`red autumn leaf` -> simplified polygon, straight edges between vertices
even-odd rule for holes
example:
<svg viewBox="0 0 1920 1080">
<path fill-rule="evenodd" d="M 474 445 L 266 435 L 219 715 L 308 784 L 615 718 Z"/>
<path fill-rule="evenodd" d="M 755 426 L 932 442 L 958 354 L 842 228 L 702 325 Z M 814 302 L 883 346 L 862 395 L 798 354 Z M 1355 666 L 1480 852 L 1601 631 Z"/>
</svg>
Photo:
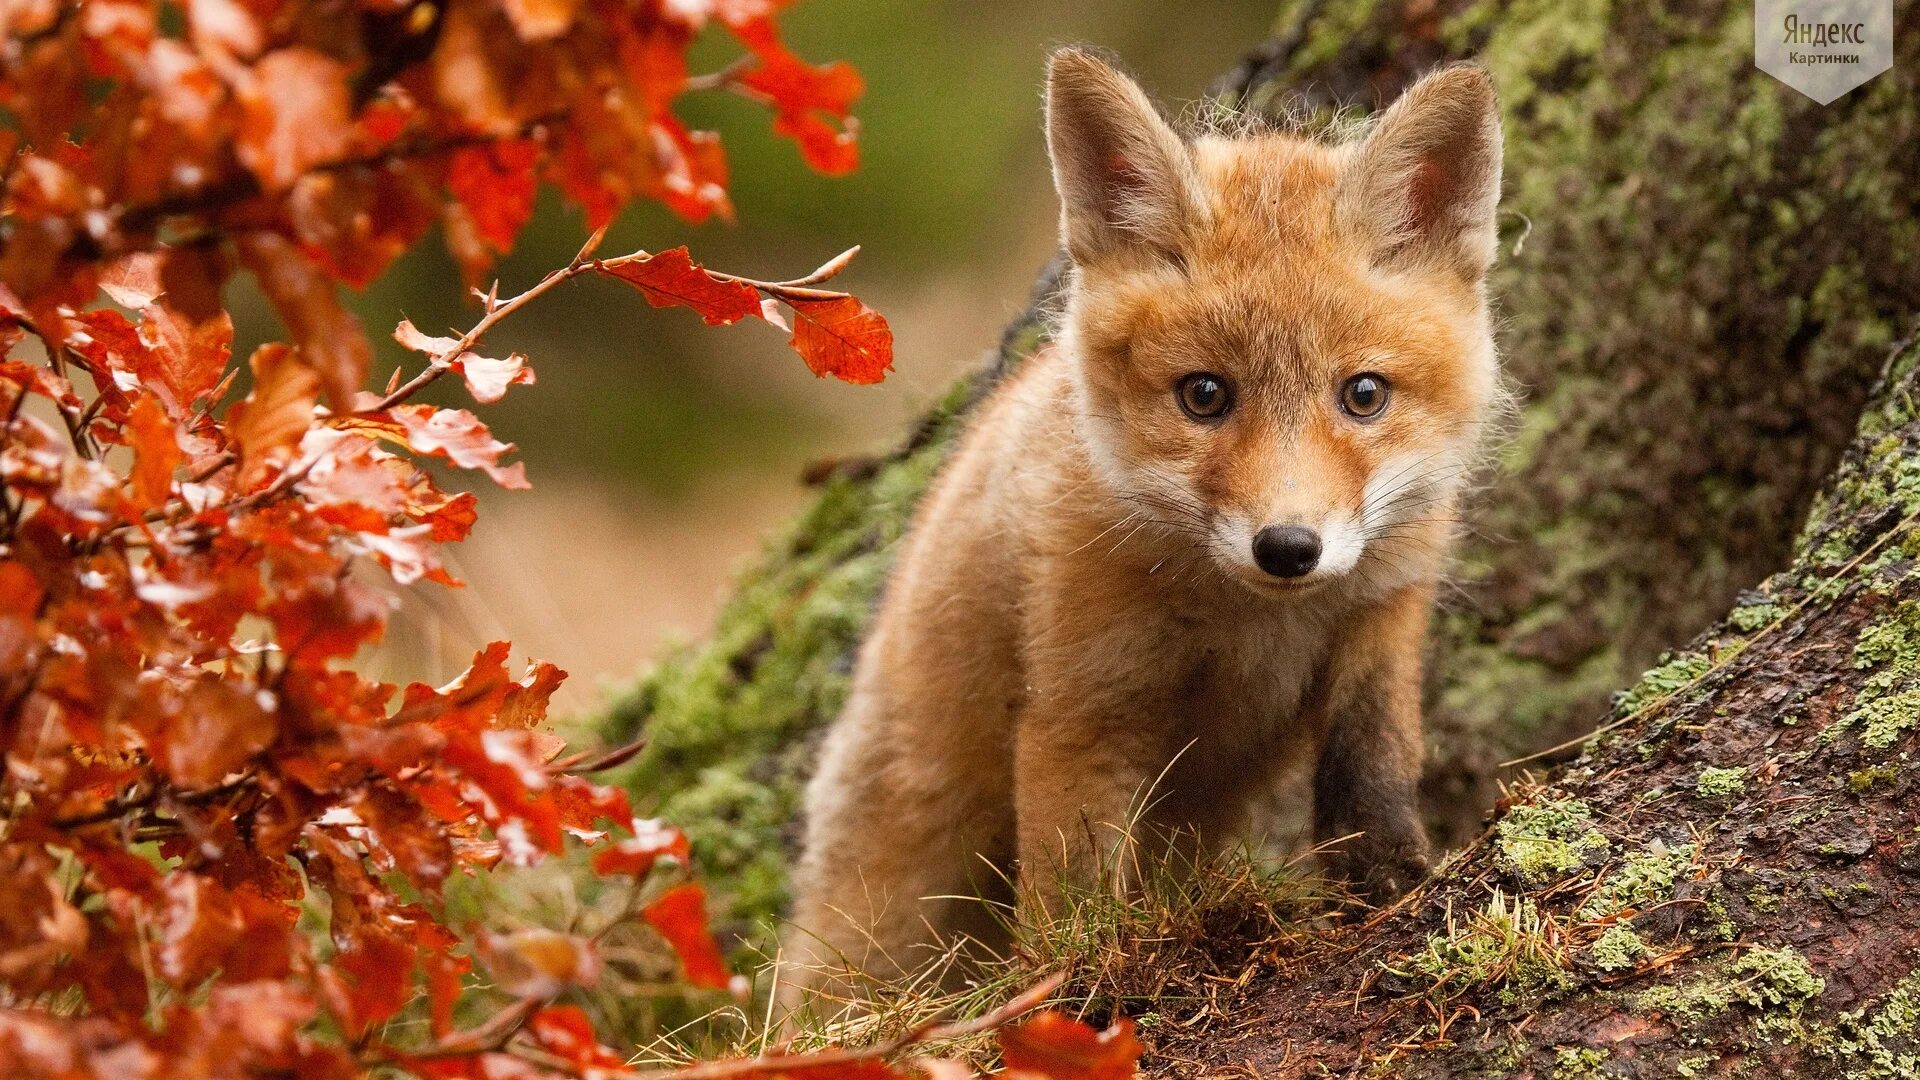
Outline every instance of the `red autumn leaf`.
<svg viewBox="0 0 1920 1080">
<path fill-rule="evenodd" d="M 691 132 L 670 114 L 663 114 L 652 124 L 655 146 L 656 178 L 646 191 L 688 222 L 700 223 L 715 215 L 728 222 L 733 220 L 733 207 L 727 192 L 729 174 L 725 155 L 717 136 L 710 132 Z"/>
<path fill-rule="evenodd" d="M 363 645 L 380 637 L 389 607 L 384 597 L 352 580 L 325 578 L 306 583 L 303 587 L 279 596 L 268 603 L 265 611 L 275 627 L 275 637 L 289 664 L 317 668 L 330 660 L 350 657 Z"/>
<path fill-rule="evenodd" d="M 782 295 L 795 315 L 790 343 L 816 375 L 830 375 L 855 384 L 879 383 L 892 366 L 892 335 L 885 318 L 853 296 L 828 295 L 817 298 L 795 295 Z"/>
<path fill-rule="evenodd" d="M 601 270 L 638 288 L 653 307 L 683 306 L 697 311 L 708 325 L 725 325 L 760 314 L 760 297 L 755 289 L 743 283 L 714 277 L 693 261 L 684 246 L 649 255 L 641 255 L 600 263 Z"/>
<path fill-rule="evenodd" d="M 531 665 L 524 677 L 508 686 L 495 719 L 495 726 L 504 729 L 531 729 L 545 720 L 550 699 L 567 677 L 567 672 L 550 663 L 540 662 Z"/>
<path fill-rule="evenodd" d="M 205 673 L 182 690 L 155 686 L 148 694 L 143 716 L 150 755 L 172 781 L 186 791 L 212 787 L 243 767 L 274 740 L 278 724 L 255 696 L 226 680 Z"/>
<path fill-rule="evenodd" d="M 704 890 L 698 883 L 688 882 L 670 888 L 643 909 L 643 919 L 666 939 L 679 957 L 688 981 L 697 986 L 724 989 L 729 987 L 732 977 L 714 939 L 709 925 Z"/>
<path fill-rule="evenodd" d="M 499 442 L 475 415 L 465 410 L 436 409 L 422 405 L 401 405 L 390 411 L 402 428 L 407 443 L 415 452 L 443 458 L 461 467 L 482 470 L 504 489 L 524 489 L 528 487 L 523 463 L 502 465 L 499 458 L 515 450 L 513 444 Z"/>
<path fill-rule="evenodd" d="M 478 797 L 478 807 L 500 841 L 508 860 L 529 865 L 542 853 L 554 853 L 563 849 L 565 836 L 556 806 L 546 790 L 549 785 L 529 732 L 488 731 L 478 736 L 452 736 L 441 753 L 444 760 L 461 774 Z"/>
<path fill-rule="evenodd" d="M 70 381 L 40 365 L 8 360 L 0 362 L 0 379 L 5 379 L 26 390 L 37 393 L 70 408 L 79 408 L 82 404 Z"/>
<path fill-rule="evenodd" d="M 495 641 L 478 651 L 467 669 L 446 685 L 437 689 L 421 683 L 410 684 L 405 691 L 401 709 L 393 718 L 395 723 L 427 722 L 446 732 L 476 734 L 489 728 L 513 684 L 506 667 L 510 652 L 509 642 Z"/>
<path fill-rule="evenodd" d="M 359 531 L 380 530 L 393 518 L 410 512 L 416 497 L 416 489 L 429 481 L 414 465 L 382 450 L 366 436 L 321 427 L 308 432 L 301 447 L 314 461 L 298 485 L 299 493 L 329 521 Z"/>
<path fill-rule="evenodd" d="M 626 1062 L 624 1057 L 599 1044 L 587 1015 L 576 1006 L 559 1005 L 539 1009 L 528 1021 L 527 1030 L 541 1049 L 557 1057 L 585 1075 L 598 1068 L 624 1069 Z"/>
<path fill-rule="evenodd" d="M 781 113 L 774 121 L 775 133 L 796 141 L 808 166 L 826 175 L 839 176 L 853 172 L 858 168 L 859 154 L 856 131 L 850 119 L 842 126 L 836 126 L 812 112 Z"/>
<path fill-rule="evenodd" d="M 603 820 L 624 826 L 634 820 L 631 804 L 626 791 L 622 788 L 597 784 L 575 775 L 560 773 L 553 776 L 554 796 L 562 825 L 576 836 L 591 843 L 600 840 L 605 834 L 597 830 L 597 824 Z"/>
<path fill-rule="evenodd" d="M 216 972 L 234 982 L 284 977 L 296 946 L 293 937 L 297 909 L 289 904 L 267 899 L 248 889 L 230 890 L 197 873 L 173 872 L 161 879 L 152 919 L 156 939 L 153 961 L 155 971 L 176 989 L 194 990 Z"/>
<path fill-rule="evenodd" d="M 819 110 L 844 117 L 865 91 L 864 79 L 845 61 L 816 66 L 804 61 L 787 49 L 779 39 L 772 20 L 763 18 L 736 24 L 735 33 L 760 60 L 760 64 L 740 76 L 743 84 L 768 96 L 781 111 Z"/>
<path fill-rule="evenodd" d="M 449 158 L 446 185 L 453 202 L 451 211 L 459 217 L 459 227 L 471 228 L 480 243 L 472 255 L 462 258 L 462 268 L 470 284 L 477 283 L 493 258 L 510 252 L 521 229 L 533 215 L 541 151 L 538 143 L 523 139 L 504 139 L 460 149 Z M 548 3 L 552 0 L 527 0 L 533 3 Z"/>
<path fill-rule="evenodd" d="M 437 542 L 444 543 L 461 541 L 466 537 L 477 520 L 477 497 L 468 491 L 449 497 L 433 491 L 437 498 L 421 499 L 416 490 L 416 501 L 409 506 L 409 512 L 419 521 L 431 527 L 430 538 Z M 425 487 L 432 492 L 430 482 Z"/>
<path fill-rule="evenodd" d="M 618 841 L 595 854 L 593 870 L 604 875 L 625 874 L 638 879 L 646 876 L 661 858 L 672 858 L 684 867 L 690 863 L 689 843 L 681 831 L 658 821 L 644 820 L 633 823 L 633 837 Z"/>
<path fill-rule="evenodd" d="M 1046 1010 L 1017 1025 L 1003 1029 L 999 1036 L 1003 1059 L 1008 1070 L 1027 1070 L 1053 1080 L 1129 1080 L 1136 1075 L 1144 1046 L 1133 1033 L 1133 1023 L 1123 1017 L 1102 1032 L 1060 1013 Z"/>
<path fill-rule="evenodd" d="M 356 794 L 351 805 L 354 813 L 363 824 L 376 867 L 398 869 L 419 887 L 430 893 L 436 892 L 452 869 L 453 857 L 449 839 L 429 816 L 428 811 L 406 792 L 379 786 L 368 786 Z"/>
<path fill-rule="evenodd" d="M 302 252 L 326 276 L 354 288 L 364 288 L 423 237 L 442 216 L 440 185 L 418 168 L 385 162 L 314 171 L 300 178 L 285 198 L 290 234 Z"/>
<path fill-rule="evenodd" d="M 350 144 L 352 123 L 348 68 L 325 54 L 300 45 L 269 52 L 251 68 L 239 94 L 243 114 L 235 145 L 240 158 L 268 192 L 283 190 L 314 166 L 341 159 Z"/>
<path fill-rule="evenodd" d="M 389 571 L 397 584 L 404 586 L 425 579 L 455 588 L 462 583 L 448 574 L 430 539 L 430 526 L 421 525 L 404 528 L 364 532 L 357 538 L 360 545 L 371 551 Z"/>
<path fill-rule="evenodd" d="M 781 41 L 769 15 L 744 9 L 728 13 L 728 26 L 760 62 L 741 76 L 742 84 L 766 96 L 776 111 L 774 131 L 797 142 L 809 166 L 828 175 L 842 175 L 858 167 L 857 129 L 848 116 L 854 102 L 865 92 L 864 79 L 849 65 L 839 62 L 826 65 L 812 65 L 795 56 Z"/>
<path fill-rule="evenodd" d="M 620 170 L 604 164 L 596 158 L 595 148 L 583 130 L 591 128 L 603 113 L 589 103 L 561 129 L 557 137 L 558 149 L 549 162 L 548 175 L 569 201 L 583 209 L 588 229 L 596 231 L 609 225 L 632 194 Z"/>
<path fill-rule="evenodd" d="M 391 931 L 382 930 L 361 935 L 336 954 L 334 965 L 344 978 L 350 1028 L 356 1033 L 397 1014 L 411 996 L 412 977 L 417 958 L 415 947 Z"/>
<path fill-rule="evenodd" d="M 302 353 L 306 363 L 321 375 L 327 396 L 337 412 L 351 408 L 354 396 L 365 382 L 373 354 L 359 322 L 341 306 L 335 285 L 287 239 L 275 233 L 255 232 L 243 236 L 237 245 L 242 261 L 252 271 Z"/>
<path fill-rule="evenodd" d="M 423 956 L 422 961 L 427 977 L 430 1020 L 434 1035 L 442 1039 L 453 1030 L 453 1009 L 462 988 L 462 978 L 471 968 L 471 962 L 467 958 L 440 951 L 436 951 Z"/>
<path fill-rule="evenodd" d="M 242 487 L 249 487 L 260 479 L 270 466 L 286 464 L 313 423 L 321 380 L 296 350 L 277 342 L 261 346 L 248 361 L 254 376 L 254 387 L 245 400 L 232 407 L 230 423 L 231 432 L 242 463 Z"/>
</svg>

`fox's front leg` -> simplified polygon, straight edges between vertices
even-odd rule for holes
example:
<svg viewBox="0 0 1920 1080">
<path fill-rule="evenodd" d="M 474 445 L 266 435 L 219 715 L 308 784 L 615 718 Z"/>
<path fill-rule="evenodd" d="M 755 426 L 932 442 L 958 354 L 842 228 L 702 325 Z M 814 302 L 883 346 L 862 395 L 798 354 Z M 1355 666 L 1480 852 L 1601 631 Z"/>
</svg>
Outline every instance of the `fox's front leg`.
<svg viewBox="0 0 1920 1080">
<path fill-rule="evenodd" d="M 1077 712 L 1042 714 L 1030 710 L 1017 727 L 1015 742 L 1015 807 L 1019 860 L 1018 883 L 1021 903 L 1027 917 L 1060 915 L 1066 890 L 1102 887 L 1129 889 L 1141 839 L 1139 813 L 1149 785 L 1167 764 L 1161 740 L 1145 735 L 1137 724 Z"/>
<path fill-rule="evenodd" d="M 1333 842 L 1328 868 L 1351 883 L 1366 900 L 1377 904 L 1399 897 L 1428 873 L 1428 844 L 1420 815 L 1418 787 L 1423 754 L 1420 707 L 1420 659 L 1431 598 L 1424 589 L 1410 589 L 1389 604 L 1363 618 L 1337 650 L 1323 699 L 1329 731 L 1314 774 L 1315 838 L 1323 844 Z"/>
</svg>

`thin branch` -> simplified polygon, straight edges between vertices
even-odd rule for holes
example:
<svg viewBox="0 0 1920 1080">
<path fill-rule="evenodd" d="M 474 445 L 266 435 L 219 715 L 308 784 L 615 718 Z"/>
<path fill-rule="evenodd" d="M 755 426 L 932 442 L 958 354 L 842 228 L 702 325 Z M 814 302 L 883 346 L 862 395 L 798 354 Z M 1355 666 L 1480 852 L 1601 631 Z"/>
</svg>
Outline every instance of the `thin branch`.
<svg viewBox="0 0 1920 1080">
<path fill-rule="evenodd" d="M 249 769 L 234 778 L 213 787 L 186 792 L 175 792 L 163 787 L 155 787 L 137 795 L 124 794 L 115 798 L 99 810 L 57 819 L 49 824 L 53 829 L 71 830 L 116 820 L 131 812 L 151 810 L 164 799 L 183 805 L 191 805 L 209 802 L 241 789 L 254 780 L 255 773 Z"/>
<path fill-rule="evenodd" d="M 756 66 L 756 58 L 750 54 L 743 54 L 725 66 L 712 72 L 689 76 L 686 80 L 684 86 L 687 91 L 707 91 L 738 86 L 739 77 Z"/>
</svg>

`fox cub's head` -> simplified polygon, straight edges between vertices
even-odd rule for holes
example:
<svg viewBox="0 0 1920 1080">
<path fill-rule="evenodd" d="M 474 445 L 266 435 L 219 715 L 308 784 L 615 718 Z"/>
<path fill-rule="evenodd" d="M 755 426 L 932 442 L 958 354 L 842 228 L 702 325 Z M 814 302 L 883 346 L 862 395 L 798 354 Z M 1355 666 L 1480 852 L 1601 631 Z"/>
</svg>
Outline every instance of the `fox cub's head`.
<svg viewBox="0 0 1920 1080">
<path fill-rule="evenodd" d="M 1441 69 L 1412 88 L 1361 136 L 1334 144 L 1278 133 L 1180 138 L 1134 82 L 1085 51 L 1055 53 L 1048 80 L 1047 126 L 1066 249 L 1075 268 L 1062 331 L 1078 367 L 1078 422 L 1097 470 L 1140 518 L 1190 533 L 1221 570 L 1261 591 L 1282 592 L 1341 580 L 1387 587 L 1431 572 L 1441 554 L 1454 499 L 1498 390 L 1483 278 L 1494 254 L 1502 143 L 1493 89 L 1485 72 L 1469 65 Z"/>
</svg>

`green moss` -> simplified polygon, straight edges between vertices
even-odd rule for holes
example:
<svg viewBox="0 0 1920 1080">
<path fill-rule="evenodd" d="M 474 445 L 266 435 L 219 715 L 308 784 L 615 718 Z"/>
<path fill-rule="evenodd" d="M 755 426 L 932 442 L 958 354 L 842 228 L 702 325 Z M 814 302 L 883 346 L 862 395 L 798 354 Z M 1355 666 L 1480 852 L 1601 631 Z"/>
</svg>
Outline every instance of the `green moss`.
<svg viewBox="0 0 1920 1080">
<path fill-rule="evenodd" d="M 1909 732 L 1920 728 L 1920 600 L 1903 600 L 1860 632 L 1853 654 L 1856 668 L 1872 671 L 1858 691 L 1852 711 L 1822 733 L 1822 741 L 1831 741 L 1845 731 L 1858 731 L 1863 747 L 1877 752 L 1891 748 Z"/>
<path fill-rule="evenodd" d="M 1648 946 L 1629 925 L 1623 922 L 1611 926 L 1589 947 L 1589 962 L 1597 969 L 1604 972 L 1614 972 L 1634 969 L 1648 952 Z"/>
<path fill-rule="evenodd" d="M 1621 697 L 1615 708 L 1618 713 L 1631 714 L 1654 702 L 1680 692 L 1708 672 L 1713 665 L 1704 653 L 1687 652 L 1663 658 L 1662 662 L 1644 674 L 1638 683 Z"/>
<path fill-rule="evenodd" d="M 1540 888 L 1600 859 L 1611 849 L 1608 839 L 1595 827 L 1589 807 L 1577 799 L 1549 799 L 1513 806 L 1496 826 L 1494 840 L 1499 864 L 1528 888 Z"/>
<path fill-rule="evenodd" d="M 1784 613 L 1784 608 L 1770 600 L 1766 600 L 1736 607 L 1727 616 L 1727 622 L 1742 633 L 1753 633 L 1770 625 Z"/>
<path fill-rule="evenodd" d="M 1607 876 L 1576 912 L 1577 917 L 1588 921 L 1606 918 L 1627 910 L 1643 911 L 1673 898 L 1676 885 L 1683 874 L 1689 871 L 1697 850 L 1696 845 L 1689 843 L 1672 847 L 1656 842 L 1645 849 L 1630 853 L 1620 868 Z"/>
<path fill-rule="evenodd" d="M 1791 947 L 1771 948 L 1758 947 L 1746 951 L 1729 966 L 1729 971 L 1741 979 L 1734 988 L 1740 1000 L 1753 1007 L 1765 1011 L 1783 1009 L 1796 1012 L 1808 1001 L 1824 992 L 1826 982 L 1813 972 L 1805 958 Z"/>
<path fill-rule="evenodd" d="M 1898 604 L 1892 610 L 1866 627 L 1859 636 L 1854 651 L 1855 667 L 1865 669 L 1884 664 L 1891 664 L 1904 671 L 1912 671 L 1920 660 L 1920 602 L 1908 600 Z"/>
<path fill-rule="evenodd" d="M 1419 981 L 1429 997 L 1442 1002 L 1470 993 L 1495 993 L 1500 1001 L 1512 1005 L 1573 986 L 1567 960 L 1555 943 L 1557 936 L 1532 899 L 1512 899 L 1496 889 L 1485 908 L 1458 922 L 1450 909 L 1446 933 L 1430 935 L 1423 951 L 1382 967 L 1391 974 Z"/>
<path fill-rule="evenodd" d="M 1903 1080 L 1920 1075 L 1920 972 L 1910 973 L 1875 1005 L 1842 1013 L 1832 1023 L 1808 1032 L 1804 1038 L 1817 1055 L 1831 1064 L 1834 1075 L 1850 1080 Z"/>
<path fill-rule="evenodd" d="M 1580 1080 L 1601 1075 L 1601 1067 L 1611 1054 L 1608 1050 L 1588 1047 L 1562 1047 L 1557 1049 L 1552 1077 L 1556 1080 Z"/>
<path fill-rule="evenodd" d="M 1641 1008 L 1659 1011 L 1687 1025 L 1715 1018 L 1740 1005 L 1772 1019 L 1797 1016 L 1806 1003 L 1825 991 L 1825 981 L 1813 973 L 1805 958 L 1790 947 L 1773 948 L 1755 947 L 1732 961 L 1714 965 L 1683 982 L 1653 987 L 1635 996 L 1635 1004 Z"/>
<path fill-rule="evenodd" d="M 1866 795 L 1880 785 L 1889 784 L 1898 779 L 1899 773 L 1898 767 L 1891 763 L 1883 763 L 1874 766 L 1854 771 L 1849 775 L 1847 783 L 1848 789 L 1856 795 Z"/>
<path fill-rule="evenodd" d="M 1875 696 L 1863 701 L 1836 726 L 1843 727 L 1858 726 L 1864 747 L 1875 750 L 1884 750 L 1891 747 L 1909 732 L 1920 728 L 1920 688 L 1883 696 Z M 1868 690 L 1862 689 L 1862 699 L 1867 698 Z"/>
<path fill-rule="evenodd" d="M 1696 782 L 1696 795 L 1702 799 L 1717 800 L 1728 799 L 1746 791 L 1746 770 L 1742 767 L 1716 767 L 1710 766 L 1703 769 Z"/>
</svg>

